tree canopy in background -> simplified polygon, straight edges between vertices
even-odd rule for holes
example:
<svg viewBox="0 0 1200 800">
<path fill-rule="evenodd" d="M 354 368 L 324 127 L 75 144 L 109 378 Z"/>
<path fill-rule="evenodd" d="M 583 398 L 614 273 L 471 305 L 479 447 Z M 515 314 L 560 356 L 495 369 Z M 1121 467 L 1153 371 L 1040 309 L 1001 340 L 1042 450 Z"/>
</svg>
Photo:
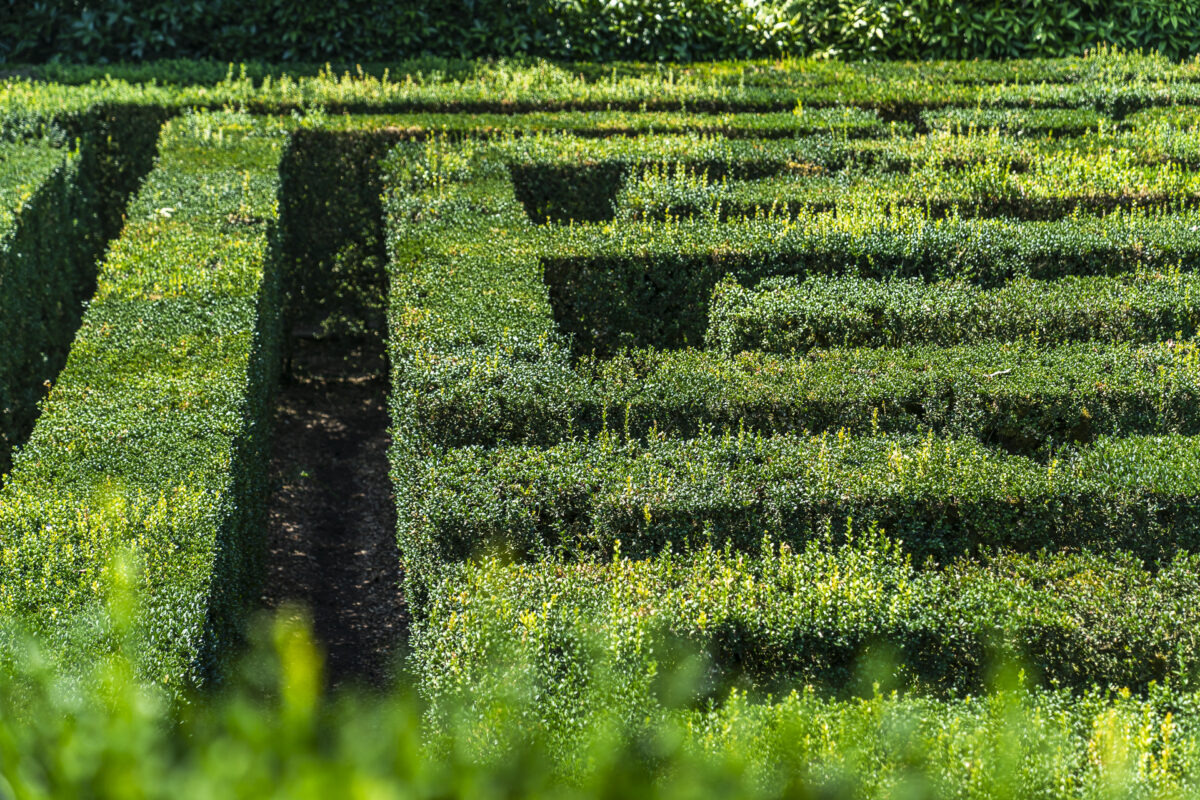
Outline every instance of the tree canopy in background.
<svg viewBox="0 0 1200 800">
<path fill-rule="evenodd" d="M 229 61 L 390 61 L 427 55 L 468 58 L 528 55 L 563 60 L 613 60 L 686 61 L 790 55 L 827 55 L 845 58 L 940 59 L 1072 56 L 1100 43 L 1156 51 L 1173 59 L 1200 53 L 1200 0 L 839 0 L 259 0 L 253 3 L 219 0 L 0 0 L 0 61 L 11 63 L 77 62 L 94 63 L 169 58 L 199 58 Z"/>
</svg>

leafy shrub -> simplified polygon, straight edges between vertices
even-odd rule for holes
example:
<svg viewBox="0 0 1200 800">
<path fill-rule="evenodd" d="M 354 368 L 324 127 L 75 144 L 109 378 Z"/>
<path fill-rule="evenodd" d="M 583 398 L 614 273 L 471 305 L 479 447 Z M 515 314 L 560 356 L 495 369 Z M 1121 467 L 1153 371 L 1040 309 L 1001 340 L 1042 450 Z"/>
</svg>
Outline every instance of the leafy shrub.
<svg viewBox="0 0 1200 800">
<path fill-rule="evenodd" d="M 93 62 L 191 57 L 322 62 L 331 59 L 388 61 L 424 53 L 450 57 L 534 55 L 560 59 L 682 61 L 809 53 L 857 58 L 958 59 L 1074 55 L 1104 43 L 1159 52 L 1175 60 L 1195 53 L 1197 8 L 1190 3 L 1089 0 L 1085 3 L 1039 2 L 1008 4 L 985 0 L 962 3 L 934 0 L 906 3 L 889 0 L 850 4 L 836 0 L 624 0 L 620 2 L 547 0 L 457 0 L 447 3 L 288 2 L 273 0 L 248 7 L 225 0 L 180 4 L 118 0 L 23 3 L 5 0 L 10 14 L 0 32 L 0 58 L 11 61 L 77 60 Z"/>
<path fill-rule="evenodd" d="M 416 666 L 429 697 L 453 696 L 488 677 L 498 660 L 521 665 L 543 699 L 546 716 L 565 715 L 591 706 L 589 681 L 612 680 L 620 690 L 618 702 L 635 710 L 653 709 L 663 701 L 656 671 L 670 675 L 699 661 L 691 702 L 726 698 L 733 686 L 754 696 L 803 684 L 836 695 L 871 689 L 861 681 L 879 678 L 898 688 L 930 695 L 975 693 L 985 689 L 994 669 L 1003 664 L 1023 663 L 1032 681 L 1076 690 L 1099 686 L 1145 692 L 1155 681 L 1182 688 L 1195 682 L 1191 668 L 1200 642 L 1189 628 L 1197 614 L 1196 557 L 1182 555 L 1153 572 L 1127 556 L 1068 555 L 1005 555 L 953 562 L 943 570 L 916 569 L 891 540 L 867 533 L 844 547 L 813 543 L 797 551 L 765 541 L 762 549 L 739 555 L 700 547 L 684 555 L 669 552 L 648 560 L 617 559 L 597 565 L 507 565 L 487 560 L 465 566 L 439 587 L 418 635 Z"/>
<path fill-rule="evenodd" d="M 140 606 L 118 591 L 110 593 L 111 615 L 100 621 L 115 642 L 111 654 L 84 666 L 56 660 L 30 642 L 5 647 L 0 664 L 0 743 L 6 783 L 17 797 L 84 796 L 125 800 L 189 796 L 240 797 L 268 792 L 308 800 L 349 793 L 384 798 L 473 798 L 496 791 L 512 797 L 611 797 L 615 787 L 628 796 L 787 799 L 810 793 L 832 798 L 892 798 L 897 780 L 922 787 L 928 797 L 1071 796 L 1076 791 L 1102 799 L 1152 790 L 1186 796 L 1197 772 L 1196 694 L 1158 686 L 1141 698 L 1128 692 L 1088 691 L 1077 697 L 1003 677 L 986 697 L 940 699 L 893 693 L 884 668 L 863 670 L 864 697 L 838 701 L 808 688 L 761 703 L 744 691 L 731 692 L 710 708 L 687 708 L 698 677 L 694 669 L 658 667 L 652 704 L 628 688 L 637 678 L 596 666 L 586 676 L 550 677 L 530 659 L 549 638 L 541 629 L 517 638 L 508 609 L 492 628 L 502 635 L 493 683 L 468 682 L 483 643 L 452 637 L 456 624 L 436 635 L 468 656 L 465 670 L 437 666 L 439 704 L 432 707 L 402 688 L 384 693 L 354 691 L 324 692 L 320 650 L 294 612 L 255 629 L 252 648 L 221 692 L 192 696 L 179 704 L 160 686 L 129 680 L 137 668 L 138 639 L 130 634 Z M 512 598 L 531 584 L 495 584 L 505 571 L 489 569 L 472 582 Z M 530 622 L 562 618 L 553 607 L 529 612 Z M 1133 586 L 1113 590 L 1127 597 L 1145 597 Z M 131 581 L 118 567 L 112 584 Z M 626 649 L 626 642 L 613 642 L 607 652 Z M 1098 747 L 1112 755 L 1097 765 Z M 558 650 L 556 664 L 571 655 Z"/>
<path fill-rule="evenodd" d="M 915 2 L 880 0 L 853 5 L 835 0 L 788 0 L 784 7 L 803 39 L 813 43 L 813 49 L 847 57 L 930 59 L 1008 58 L 1073 54 L 1105 42 L 1131 49 L 1145 49 L 1177 59 L 1195 53 L 1193 24 L 1197 9 L 1188 3 L 1153 2 L 1142 3 L 1119 0 L 1087 0 L 1081 3 L 1031 2 L 1011 3 L 977 0 L 963 3 L 950 0 L 919 0 Z"/>
<path fill-rule="evenodd" d="M 130 221 L 101 266 L 96 290 L 65 367 L 45 403 L 28 446 L 20 452 L 0 498 L 0 527 L 7 541 L 0 564 L 0 607 L 61 646 L 65 629 L 95 612 L 112 555 L 128 547 L 143 564 L 148 603 L 138 627 L 143 639 L 142 675 L 174 687 L 213 676 L 236 633 L 243 610 L 256 595 L 264 495 L 267 418 L 278 361 L 279 276 L 274 254 L 277 172 L 283 141 L 269 126 L 243 117 L 195 116 L 170 123 L 159 158 L 130 209 Z M 106 646 L 103 641 L 82 642 L 76 658 L 95 658 Z"/>
<path fill-rule="evenodd" d="M 621 552 L 640 559 L 671 544 L 685 552 L 706 544 L 751 550 L 765 532 L 794 547 L 821 536 L 830 525 L 835 533 L 874 521 L 916 555 L 943 558 L 984 548 L 1132 550 L 1151 559 L 1196 546 L 1198 475 L 1192 463 L 1199 441 L 1192 437 L 1135 437 L 1099 440 L 1089 447 L 1059 453 L 1046 463 L 998 453 L 969 439 L 835 435 L 814 436 L 726 436 L 625 443 L 618 433 L 547 447 L 461 448 L 442 452 L 424 462 L 410 462 L 409 494 L 400 501 L 400 545 L 418 586 L 437 574 L 443 564 L 498 551 L 534 560 L 611 554 L 619 540 Z"/>
<path fill-rule="evenodd" d="M 874 281 L 851 277 L 767 278 L 750 289 L 729 278 L 716 285 L 709 308 L 708 346 L 729 354 L 750 350 L 784 354 L 830 347 L 869 347 L 1027 340 L 1044 342 L 1099 341 L 1151 342 L 1196 336 L 1198 321 L 1193 299 L 1200 288 L 1192 274 L 1136 273 L 1113 277 L 1067 277 L 1052 281 L 1016 280 L 990 291 L 962 281 L 927 282 L 915 279 Z"/>
<path fill-rule="evenodd" d="M 525 54 L 580 59 L 630 59 L 687 61 L 718 57 L 742 57 L 779 53 L 785 43 L 774 38 L 784 30 L 766 5 L 735 0 L 639 0 L 612 4 L 598 0 L 570 3 L 553 0 L 524 0 L 518 3 L 460 0 L 450 3 L 368 3 L 343 0 L 334 4 L 270 2 L 249 7 L 221 0 L 182 5 L 157 2 L 141 3 L 135 8 L 118 0 L 98 4 L 78 2 L 36 4 L 6 23 L 1 37 L 8 45 L 0 55 L 10 61 L 41 61 L 54 58 L 84 61 L 124 61 L 154 58 L 207 57 L 222 60 L 393 60 L 427 53 L 467 57 Z"/>
</svg>

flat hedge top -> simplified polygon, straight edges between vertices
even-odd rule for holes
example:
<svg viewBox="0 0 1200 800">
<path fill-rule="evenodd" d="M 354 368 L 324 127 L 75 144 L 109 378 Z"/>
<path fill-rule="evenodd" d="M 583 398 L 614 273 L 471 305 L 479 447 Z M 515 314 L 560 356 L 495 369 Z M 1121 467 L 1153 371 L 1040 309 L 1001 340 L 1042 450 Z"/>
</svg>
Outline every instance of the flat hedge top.
<svg viewBox="0 0 1200 800">
<path fill-rule="evenodd" d="M 78 84 L 35 81 L 15 76 L 0 82 L 0 130 L 8 135 L 101 105 L 136 104 L 176 109 L 238 107 L 265 112 L 309 112 L 319 109 L 338 112 L 460 111 L 495 112 L 582 110 L 791 111 L 795 109 L 856 107 L 879 110 L 889 118 L 921 123 L 921 112 L 951 107 L 978 108 L 1090 109 L 1117 117 L 1152 106 L 1200 105 L 1200 89 L 1194 65 L 1106 54 L 1095 58 L 1044 62 L 923 65 L 853 65 L 811 61 L 718 64 L 686 69 L 644 67 L 636 65 L 563 67 L 544 62 L 521 65 L 503 62 L 439 70 L 437 64 L 406 64 L 390 70 L 299 71 L 294 76 L 275 70 L 229 71 L 224 79 L 214 82 L 211 67 L 196 67 L 194 82 L 188 69 L 167 71 L 174 83 L 156 83 L 150 70 L 113 68 L 116 78 L 100 71 L 50 72 L 49 76 L 86 81 Z"/>
<path fill-rule="evenodd" d="M 19 212 L 32 198 L 37 190 L 54 171 L 73 157 L 71 153 L 56 146 L 52 140 L 40 139 L 20 142 L 8 143 L 0 142 L 0 243 L 4 240 Z"/>
<path fill-rule="evenodd" d="M 259 329 L 259 296 L 269 279 L 277 200 L 278 166 L 286 139 L 278 126 L 238 115 L 197 115 L 175 120 L 164 129 L 157 162 L 128 211 L 129 221 L 100 266 L 97 286 L 66 362 L 44 403 L 30 442 L 18 452 L 0 495 L 0 608 L 57 638 L 71 632 L 63 623 L 89 612 L 103 597 L 115 556 L 132 552 L 146 573 L 145 666 L 158 682 L 178 687 L 194 676 L 207 631 L 211 595 L 231 588 L 210 586 L 219 538 L 237 514 L 238 441 L 256 413 L 252 387 L 258 350 L 267 346 Z"/>
</svg>

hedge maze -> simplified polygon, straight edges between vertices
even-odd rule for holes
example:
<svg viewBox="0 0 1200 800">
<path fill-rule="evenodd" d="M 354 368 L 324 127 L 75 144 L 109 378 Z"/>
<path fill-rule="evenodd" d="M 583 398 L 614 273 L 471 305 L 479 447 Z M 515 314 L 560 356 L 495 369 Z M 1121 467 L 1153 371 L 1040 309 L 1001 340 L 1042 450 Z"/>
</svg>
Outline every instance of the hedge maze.
<svg viewBox="0 0 1200 800">
<path fill-rule="evenodd" d="M 928 66 L 715 65 L 684 74 L 484 74 L 459 81 L 341 77 L 137 88 L 115 81 L 76 87 L 7 82 L 0 152 L 0 467 L 12 462 L 0 490 L 0 607 L 86 659 L 105 651 L 103 626 L 85 637 L 118 553 L 133 551 L 142 570 L 146 676 L 179 687 L 218 679 L 259 591 L 272 402 L 298 326 L 387 339 L 397 547 L 413 617 L 410 665 L 423 695 L 484 708 L 505 681 L 496 664 L 532 682 L 543 701 L 537 726 L 569 730 L 574 708 L 611 702 L 635 714 L 666 703 L 658 677 L 680 664 L 703 663 L 686 703 L 720 702 L 731 687 L 769 694 L 807 685 L 837 696 L 863 691 L 864 664 L 884 659 L 893 684 L 937 699 L 984 691 L 995 664 L 1016 658 L 1036 683 L 1061 689 L 1195 687 L 1200 656 L 1200 380 L 1196 265 L 1200 259 L 1200 79 L 1194 65 L 1105 56 L 1057 62 Z M 598 664 L 617 678 L 598 689 Z"/>
<path fill-rule="evenodd" d="M 995 660 L 1017 657 L 1049 685 L 1076 688 L 1192 682 L 1195 650 L 1185 593 L 1197 531 L 1190 247 L 1197 217 L 1181 191 L 1153 201 L 1146 180 L 1188 180 L 1189 169 L 1138 146 L 1131 135 L 1089 129 L 1091 114 L 1066 139 L 996 133 L 890 131 L 871 151 L 888 165 L 860 167 L 850 158 L 803 161 L 805 152 L 855 152 L 855 142 L 666 139 L 631 139 L 409 144 L 391 154 L 387 217 L 392 276 L 390 335 L 398 439 L 393 471 L 411 599 L 427 604 L 416 657 L 427 692 L 471 696 L 506 646 L 519 650 L 547 697 L 566 704 L 592 701 L 586 659 L 616 664 L 635 708 L 655 705 L 655 675 L 672 660 L 662 641 L 707 658 L 706 689 L 776 691 L 806 684 L 852 692 L 865 653 L 893 652 L 902 685 L 941 694 L 980 691 Z M 954 202 L 925 193 L 923 177 L 944 169 Z M 1057 183 L 1044 178 L 1070 162 L 1082 180 Z M 957 183 L 998 175 L 997 191 Z M 828 186 L 839 185 L 849 207 L 827 203 Z M 975 139 L 999 146 L 995 162 Z M 938 162 L 938 146 L 961 166 Z M 554 706 L 549 726 L 570 712 Z M 1109 174 L 1112 163 L 1139 165 Z M 896 193 L 874 194 L 884 180 Z"/>
</svg>

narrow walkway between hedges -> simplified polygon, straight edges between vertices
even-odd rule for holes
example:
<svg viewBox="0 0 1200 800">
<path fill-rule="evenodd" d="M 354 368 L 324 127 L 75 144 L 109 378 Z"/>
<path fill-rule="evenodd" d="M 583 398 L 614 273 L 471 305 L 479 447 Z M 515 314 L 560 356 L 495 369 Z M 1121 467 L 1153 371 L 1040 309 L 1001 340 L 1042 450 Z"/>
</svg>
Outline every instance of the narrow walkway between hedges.
<svg viewBox="0 0 1200 800">
<path fill-rule="evenodd" d="M 292 375 L 280 386 L 273 438 L 272 465 L 273 492 L 268 511 L 268 551 L 263 604 L 270 610 L 292 602 L 306 606 L 312 614 L 316 638 L 326 651 L 328 677 L 331 685 L 353 683 L 386 686 L 406 633 L 408 614 L 400 587 L 401 576 L 395 535 L 396 521 L 387 461 L 388 433 L 386 358 L 381 342 L 302 338 L 294 340 Z"/>
</svg>

